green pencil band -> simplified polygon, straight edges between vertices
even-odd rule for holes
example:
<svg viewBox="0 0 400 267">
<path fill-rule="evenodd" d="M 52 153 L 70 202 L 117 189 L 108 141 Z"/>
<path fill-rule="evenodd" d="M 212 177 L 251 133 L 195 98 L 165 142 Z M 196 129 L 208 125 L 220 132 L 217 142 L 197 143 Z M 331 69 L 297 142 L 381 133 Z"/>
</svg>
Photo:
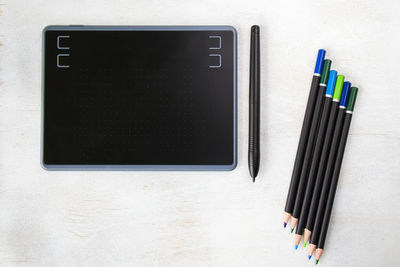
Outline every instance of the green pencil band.
<svg viewBox="0 0 400 267">
<path fill-rule="evenodd" d="M 343 75 L 338 75 L 336 81 L 336 83 L 333 96 L 333 101 L 335 102 L 339 102 L 342 92 L 344 82 L 345 78 L 345 76 Z"/>
<path fill-rule="evenodd" d="M 331 66 L 332 61 L 329 59 L 325 59 L 324 62 L 324 64 L 321 76 L 320 85 L 321 86 L 326 86 L 329 78 L 329 74 Z"/>
<path fill-rule="evenodd" d="M 358 88 L 356 87 L 351 87 L 351 89 L 349 97 L 348 104 L 346 109 L 346 113 L 353 113 L 355 103 L 358 91 Z"/>
</svg>

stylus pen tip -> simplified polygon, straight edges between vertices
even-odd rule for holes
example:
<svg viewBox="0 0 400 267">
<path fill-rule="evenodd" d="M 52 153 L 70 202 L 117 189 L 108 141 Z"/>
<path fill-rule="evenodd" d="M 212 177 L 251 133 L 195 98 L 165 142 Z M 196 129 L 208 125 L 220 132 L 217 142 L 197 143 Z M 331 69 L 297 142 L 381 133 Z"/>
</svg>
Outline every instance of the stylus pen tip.
<svg viewBox="0 0 400 267">
<path fill-rule="evenodd" d="M 258 172 L 258 171 L 259 170 L 250 168 L 249 172 L 251 177 L 252 177 L 253 182 L 255 182 Z"/>
</svg>

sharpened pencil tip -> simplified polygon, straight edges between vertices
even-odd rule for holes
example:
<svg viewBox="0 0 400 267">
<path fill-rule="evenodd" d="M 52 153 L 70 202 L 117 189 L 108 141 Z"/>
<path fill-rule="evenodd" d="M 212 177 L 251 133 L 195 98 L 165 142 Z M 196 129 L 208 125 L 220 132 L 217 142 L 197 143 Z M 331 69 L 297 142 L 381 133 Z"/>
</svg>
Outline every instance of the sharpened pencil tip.
<svg viewBox="0 0 400 267">
<path fill-rule="evenodd" d="M 295 250 L 299 249 L 298 248 L 298 245 L 296 243 L 295 245 Z"/>
<path fill-rule="evenodd" d="M 291 233 L 293 233 L 294 229 L 293 227 L 291 230 Z"/>
<path fill-rule="evenodd" d="M 312 256 L 310 254 L 309 256 L 308 254 L 308 258 L 310 261 Z"/>
<path fill-rule="evenodd" d="M 284 228 L 286 228 L 287 224 L 285 221 L 283 224 Z"/>
<path fill-rule="evenodd" d="M 316 266 L 318 264 L 319 260 L 318 258 L 316 261 Z"/>
</svg>

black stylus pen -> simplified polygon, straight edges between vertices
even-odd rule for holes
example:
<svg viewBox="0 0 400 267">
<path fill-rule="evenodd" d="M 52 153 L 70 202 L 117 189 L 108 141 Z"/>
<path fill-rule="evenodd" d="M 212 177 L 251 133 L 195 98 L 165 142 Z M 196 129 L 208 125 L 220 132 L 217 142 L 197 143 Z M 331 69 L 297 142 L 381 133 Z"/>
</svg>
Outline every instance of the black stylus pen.
<svg viewBox="0 0 400 267">
<path fill-rule="evenodd" d="M 259 171 L 260 159 L 260 39 L 259 26 L 255 25 L 251 27 L 251 36 L 250 59 L 250 75 L 249 98 L 249 138 L 248 161 L 250 174 L 254 182 L 257 175 Z"/>
</svg>

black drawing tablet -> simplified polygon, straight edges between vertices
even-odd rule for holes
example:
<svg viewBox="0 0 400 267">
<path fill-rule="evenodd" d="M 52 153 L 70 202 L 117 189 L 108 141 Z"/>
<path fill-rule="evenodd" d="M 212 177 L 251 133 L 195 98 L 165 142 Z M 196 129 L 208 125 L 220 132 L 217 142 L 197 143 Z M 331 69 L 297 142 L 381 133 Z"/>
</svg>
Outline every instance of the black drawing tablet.
<svg viewBox="0 0 400 267">
<path fill-rule="evenodd" d="M 169 27 L 101 26 L 48 26 L 43 30 L 42 139 L 42 166 L 51 170 L 108 170 L 232 170 L 237 163 L 236 148 L 237 139 L 236 128 L 237 119 L 236 48 L 236 31 L 230 26 L 173 26 Z"/>
</svg>

